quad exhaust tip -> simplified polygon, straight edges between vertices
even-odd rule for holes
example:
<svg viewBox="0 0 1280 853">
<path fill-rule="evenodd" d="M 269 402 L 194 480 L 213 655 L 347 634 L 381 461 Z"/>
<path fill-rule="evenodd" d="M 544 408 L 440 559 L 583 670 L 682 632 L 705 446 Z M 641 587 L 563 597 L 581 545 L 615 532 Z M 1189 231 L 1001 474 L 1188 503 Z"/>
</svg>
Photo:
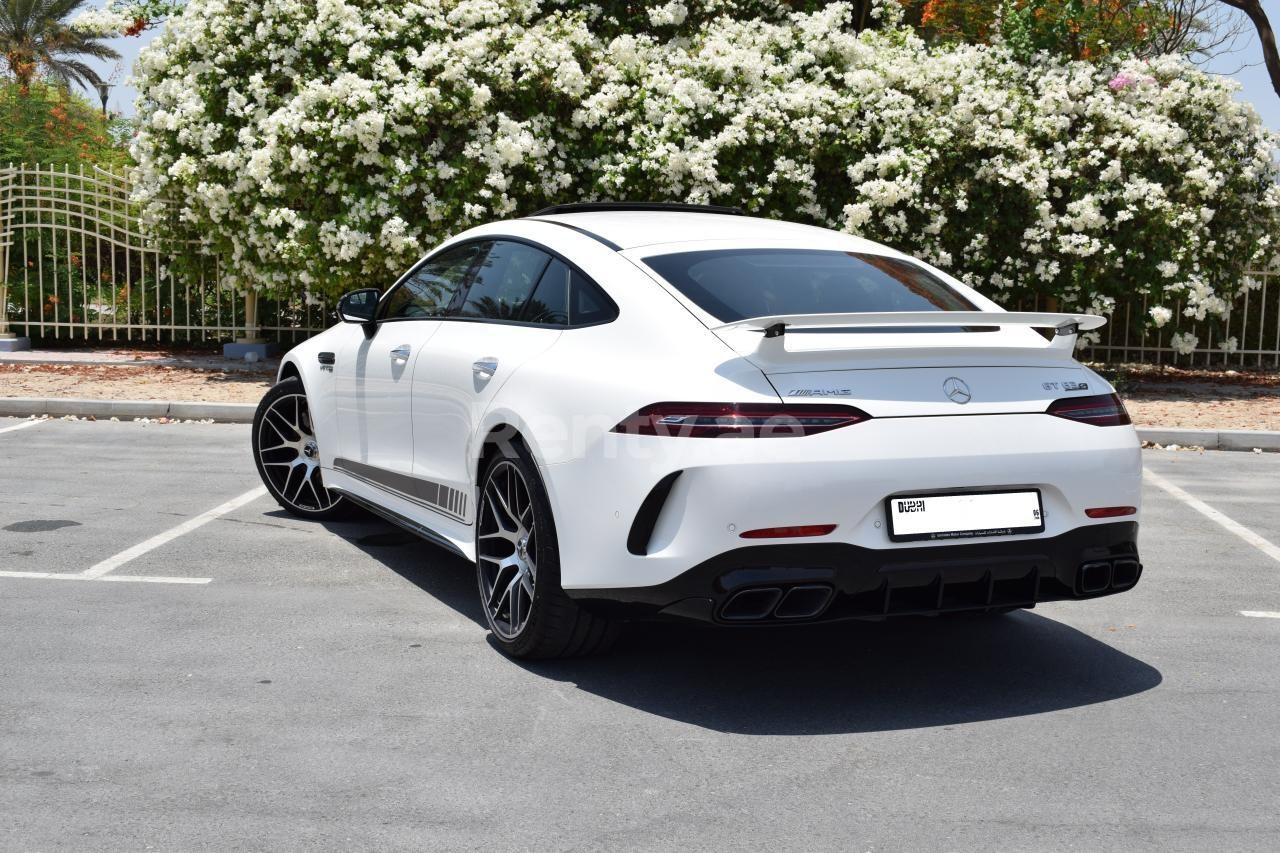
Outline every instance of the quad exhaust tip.
<svg viewBox="0 0 1280 853">
<path fill-rule="evenodd" d="M 1135 585 L 1141 575 L 1141 565 L 1136 558 L 1120 558 L 1113 561 L 1101 561 L 1085 563 L 1080 567 L 1077 578 L 1077 586 L 1079 594 L 1087 595 L 1127 589 Z"/>
<path fill-rule="evenodd" d="M 799 620 L 817 617 L 827 608 L 834 594 L 833 588 L 824 584 L 803 584 L 785 588 L 773 587 L 752 588 L 739 591 L 730 598 L 721 611 L 721 618 L 727 621 L 743 622 L 764 620 L 771 617 L 781 620 Z"/>
<path fill-rule="evenodd" d="M 1112 565 L 1108 562 L 1090 562 L 1082 565 L 1079 572 L 1079 585 L 1081 592 L 1087 594 L 1105 591 L 1111 584 L 1112 572 Z"/>
<path fill-rule="evenodd" d="M 1113 565 L 1112 586 L 1118 589 L 1128 588 L 1136 584 L 1142 568 L 1136 559 L 1121 559 L 1115 561 Z"/>
<path fill-rule="evenodd" d="M 768 617 L 782 598 L 782 590 L 776 587 L 745 589 L 737 593 L 727 602 L 722 611 L 722 618 L 733 621 L 749 621 L 760 620 Z"/>
<path fill-rule="evenodd" d="M 832 597 L 833 589 L 826 585 L 803 585 L 790 588 L 785 594 L 783 599 L 774 612 L 775 617 L 782 619 L 803 619 L 816 617 L 825 610 Z"/>
</svg>

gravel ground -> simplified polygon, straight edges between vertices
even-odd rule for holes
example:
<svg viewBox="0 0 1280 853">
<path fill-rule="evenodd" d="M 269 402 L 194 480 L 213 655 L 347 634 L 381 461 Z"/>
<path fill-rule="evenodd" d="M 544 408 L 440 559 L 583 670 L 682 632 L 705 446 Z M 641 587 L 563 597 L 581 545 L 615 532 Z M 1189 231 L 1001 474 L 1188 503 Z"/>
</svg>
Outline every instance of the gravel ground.
<svg viewBox="0 0 1280 853">
<path fill-rule="evenodd" d="M 274 380 L 274 371 L 188 369 L 165 366 L 117 366 L 66 364 L 0 364 L 0 397 L 21 397 L 144 400 L 256 403 Z"/>
<path fill-rule="evenodd" d="M 1280 373 L 1227 370 L 1196 370 L 1138 365 L 1125 365 L 1112 370 L 1094 366 L 1117 385 L 1136 424 L 1147 426 L 1230 429 L 1280 430 Z"/>
<path fill-rule="evenodd" d="M 1212 429 L 1280 430 L 1280 394 L 1274 393 L 1269 395 L 1242 399 L 1223 398 L 1213 395 L 1180 398 L 1172 396 L 1126 396 L 1126 406 L 1135 424 L 1141 426 Z"/>
<path fill-rule="evenodd" d="M 256 403 L 274 379 L 274 368 L 248 369 L 241 366 L 225 369 L 198 369 L 151 364 L 139 365 L 38 364 L 0 364 L 0 396 Z M 1148 426 L 1226 429 L 1280 430 L 1280 374 L 1196 371 L 1128 366 L 1113 374 L 1136 425 Z"/>
</svg>

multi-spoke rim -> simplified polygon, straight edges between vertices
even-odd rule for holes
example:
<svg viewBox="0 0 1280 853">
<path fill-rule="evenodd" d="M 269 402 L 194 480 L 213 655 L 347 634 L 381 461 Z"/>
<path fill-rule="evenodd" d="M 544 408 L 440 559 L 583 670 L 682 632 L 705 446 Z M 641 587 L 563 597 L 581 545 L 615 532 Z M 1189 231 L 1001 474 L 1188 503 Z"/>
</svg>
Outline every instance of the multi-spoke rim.
<svg viewBox="0 0 1280 853">
<path fill-rule="evenodd" d="M 517 465 L 505 460 L 496 464 L 486 482 L 481 496 L 477 542 L 477 561 L 480 592 L 491 627 L 503 639 L 512 639 L 520 633 L 529 619 L 535 595 L 537 542 L 533 503 L 528 484 Z"/>
<path fill-rule="evenodd" d="M 324 511 L 334 506 L 339 499 L 324 487 L 320 471 L 318 447 L 306 399 L 301 393 L 280 396 L 267 408 L 260 424 L 257 443 L 259 460 L 273 490 L 293 507 L 308 511 Z"/>
</svg>

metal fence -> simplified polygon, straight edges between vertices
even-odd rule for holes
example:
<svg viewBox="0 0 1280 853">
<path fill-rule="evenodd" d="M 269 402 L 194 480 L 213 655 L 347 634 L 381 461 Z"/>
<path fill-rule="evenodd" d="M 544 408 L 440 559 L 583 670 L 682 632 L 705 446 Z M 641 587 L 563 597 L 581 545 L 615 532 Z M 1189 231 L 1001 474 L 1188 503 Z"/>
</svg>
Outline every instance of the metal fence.
<svg viewBox="0 0 1280 853">
<path fill-rule="evenodd" d="M 172 260 L 174 246 L 161 243 L 146 233 L 127 174 L 94 166 L 0 166 L 0 323 L 21 334 L 46 339 L 75 339 L 105 341 L 154 341 L 253 340 L 266 333 L 280 340 L 299 340 L 329 325 L 325 304 L 302 293 L 278 298 L 262 298 L 220 287 L 220 258 L 187 250 L 183 274 L 176 273 Z"/>
<path fill-rule="evenodd" d="M 261 297 L 220 287 L 220 258 L 189 251 L 183 255 L 197 257 L 178 274 L 170 260 L 174 246 L 164 246 L 146 233 L 127 174 L 94 167 L 0 166 L 0 333 L 5 332 L 5 319 L 14 331 L 37 338 L 95 341 L 163 341 L 180 342 L 271 339 L 291 344 L 331 325 L 330 307 L 298 288 L 286 295 Z M 1280 269 L 1248 274 L 1260 285 L 1239 295 L 1226 321 L 1200 322 L 1181 316 L 1181 305 L 1176 305 L 1173 319 L 1161 329 L 1149 327 L 1147 302 L 1117 305 L 1097 343 L 1080 348 L 1081 357 L 1095 361 L 1211 365 L 1280 369 Z M 1188 356 L 1176 352 L 1169 341 L 1178 331 L 1197 335 L 1200 347 Z M 1237 341 L 1233 351 L 1222 350 L 1221 343 L 1232 337 Z M 1041 304 L 1009 306 L 1030 310 L 1045 309 Z"/>
<path fill-rule="evenodd" d="M 1175 302 L 1170 306 L 1174 315 L 1163 327 L 1155 328 L 1148 323 L 1150 303 L 1146 299 L 1118 305 L 1108 316 L 1108 324 L 1098 331 L 1099 340 L 1092 344 L 1080 344 L 1076 357 L 1097 362 L 1165 364 L 1187 367 L 1203 366 L 1280 369 L 1280 269 L 1247 272 L 1246 277 L 1258 285 L 1237 296 L 1227 317 L 1201 321 L 1183 315 L 1183 303 Z M 1190 354 L 1181 354 L 1170 344 L 1173 336 L 1180 333 L 1194 335 L 1198 341 L 1198 348 Z M 1021 306 L 1029 310 L 1048 310 L 1041 299 L 1035 305 Z"/>
</svg>

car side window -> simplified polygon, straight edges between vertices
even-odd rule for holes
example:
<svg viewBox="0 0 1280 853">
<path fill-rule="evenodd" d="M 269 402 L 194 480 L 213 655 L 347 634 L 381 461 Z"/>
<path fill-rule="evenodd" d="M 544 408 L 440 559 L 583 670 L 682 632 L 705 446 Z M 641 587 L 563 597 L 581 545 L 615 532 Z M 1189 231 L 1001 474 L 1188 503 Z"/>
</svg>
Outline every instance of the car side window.
<svg viewBox="0 0 1280 853">
<path fill-rule="evenodd" d="M 560 326 L 578 326 L 599 324 L 613 320 L 617 315 L 617 308 L 590 279 L 558 259 L 552 259 L 542 276 L 520 319 L 524 322 Z"/>
<path fill-rule="evenodd" d="M 387 296 L 379 311 L 379 320 L 438 318 L 445 315 L 464 284 L 473 265 L 488 244 L 472 243 L 446 251 L 424 262 Z"/>
<path fill-rule="evenodd" d="M 617 316 L 617 308 L 596 284 L 575 270 L 572 274 L 570 282 L 570 301 L 569 319 L 572 326 L 594 325 L 613 321 Z"/>
<path fill-rule="evenodd" d="M 558 259 L 552 259 L 542 276 L 530 300 L 526 303 L 523 315 L 520 319 L 525 322 L 556 326 L 568 325 L 569 311 L 569 291 L 571 271 L 568 266 Z"/>
<path fill-rule="evenodd" d="M 473 275 L 458 316 L 485 319 L 519 321 L 535 289 L 552 259 L 548 254 L 526 244 L 509 241 L 497 241 L 492 243 Z"/>
</svg>

